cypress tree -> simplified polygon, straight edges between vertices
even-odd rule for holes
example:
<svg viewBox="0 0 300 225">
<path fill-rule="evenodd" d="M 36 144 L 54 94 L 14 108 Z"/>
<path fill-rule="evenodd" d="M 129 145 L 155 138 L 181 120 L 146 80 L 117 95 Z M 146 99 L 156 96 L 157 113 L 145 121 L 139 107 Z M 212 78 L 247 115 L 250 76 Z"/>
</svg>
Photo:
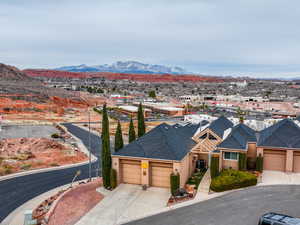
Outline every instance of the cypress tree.
<svg viewBox="0 0 300 225">
<path fill-rule="evenodd" d="M 129 137 L 129 143 L 133 142 L 136 138 L 135 130 L 132 118 L 131 117 L 129 128 L 129 133 L 128 131 Z"/>
<path fill-rule="evenodd" d="M 142 105 L 140 102 L 138 109 L 138 137 L 140 137 L 144 135 L 145 133 L 145 124 L 143 111 L 142 106 Z"/>
<path fill-rule="evenodd" d="M 115 151 L 117 151 L 122 148 L 123 148 L 124 145 L 123 140 L 121 126 L 120 121 L 118 121 L 118 123 L 115 135 Z"/>
<path fill-rule="evenodd" d="M 108 189 L 111 185 L 110 181 L 111 165 L 111 156 L 110 147 L 109 128 L 109 122 L 107 113 L 106 104 L 103 105 L 102 120 L 102 172 L 103 182 L 103 186 Z"/>
</svg>

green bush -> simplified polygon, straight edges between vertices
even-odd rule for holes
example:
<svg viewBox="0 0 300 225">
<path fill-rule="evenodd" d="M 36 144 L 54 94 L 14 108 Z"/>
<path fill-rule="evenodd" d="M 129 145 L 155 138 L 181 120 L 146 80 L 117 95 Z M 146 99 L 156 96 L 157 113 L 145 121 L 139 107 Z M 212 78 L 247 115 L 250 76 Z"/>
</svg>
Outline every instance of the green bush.
<svg viewBox="0 0 300 225">
<path fill-rule="evenodd" d="M 117 171 L 116 170 L 112 168 L 111 171 L 110 176 L 111 184 L 111 188 L 114 189 L 117 187 Z"/>
<path fill-rule="evenodd" d="M 56 133 L 53 133 L 51 136 L 51 137 L 56 139 L 61 137 L 60 136 L 60 135 Z"/>
<path fill-rule="evenodd" d="M 228 190 L 236 189 L 250 186 L 258 184 L 257 183 L 257 177 L 249 172 L 233 170 L 231 169 L 227 169 L 229 170 L 223 170 L 218 177 L 216 177 L 212 180 L 210 188 L 214 191 L 216 192 L 220 192 Z"/>
<path fill-rule="evenodd" d="M 263 170 L 263 158 L 261 154 L 259 154 L 259 155 L 256 159 L 256 170 L 260 172 L 264 171 Z"/>
<path fill-rule="evenodd" d="M 211 177 L 214 178 L 218 176 L 219 174 L 219 157 L 212 157 L 211 160 L 211 164 L 210 168 L 211 172 Z"/>
<path fill-rule="evenodd" d="M 179 189 L 180 185 L 180 176 L 178 172 L 177 174 L 171 173 L 170 178 L 170 182 L 171 192 L 172 196 L 175 196 L 176 191 Z"/>
<path fill-rule="evenodd" d="M 239 159 L 238 162 L 239 170 L 245 171 L 246 169 L 247 171 L 247 158 L 245 153 L 241 153 L 240 151 L 239 155 Z"/>
<path fill-rule="evenodd" d="M 206 171 L 206 169 L 203 170 L 195 173 L 188 179 L 187 184 L 193 185 L 197 186 L 195 188 L 197 189 Z"/>
</svg>

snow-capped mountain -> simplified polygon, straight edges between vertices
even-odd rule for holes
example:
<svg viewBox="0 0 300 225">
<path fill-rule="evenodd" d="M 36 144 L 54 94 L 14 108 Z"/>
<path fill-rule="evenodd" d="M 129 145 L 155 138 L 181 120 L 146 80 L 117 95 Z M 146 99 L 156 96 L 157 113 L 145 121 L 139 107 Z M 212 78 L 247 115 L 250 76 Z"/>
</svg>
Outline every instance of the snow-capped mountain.
<svg viewBox="0 0 300 225">
<path fill-rule="evenodd" d="M 76 66 L 67 66 L 54 69 L 56 70 L 74 72 L 108 72 L 129 73 L 137 73 L 158 74 L 168 73 L 173 74 L 183 74 L 188 73 L 187 71 L 182 68 L 175 66 L 177 67 L 169 67 L 161 65 L 146 64 L 135 61 L 119 61 L 110 65 L 109 64 L 90 66 L 84 64 Z"/>
</svg>

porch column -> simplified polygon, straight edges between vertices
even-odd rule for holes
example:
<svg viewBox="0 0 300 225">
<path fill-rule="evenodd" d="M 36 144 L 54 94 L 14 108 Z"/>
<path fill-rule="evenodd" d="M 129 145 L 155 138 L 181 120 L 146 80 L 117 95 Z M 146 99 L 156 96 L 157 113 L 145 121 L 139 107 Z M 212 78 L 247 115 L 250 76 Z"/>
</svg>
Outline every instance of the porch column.
<svg viewBox="0 0 300 225">
<path fill-rule="evenodd" d="M 287 150 L 286 159 L 286 172 L 293 172 L 293 150 Z"/>
<path fill-rule="evenodd" d="M 223 151 L 220 151 L 219 158 L 219 171 L 221 171 L 223 166 L 222 164 L 223 162 Z"/>
<path fill-rule="evenodd" d="M 142 160 L 141 163 L 141 168 L 142 172 L 141 170 L 142 173 L 141 184 L 144 185 L 150 186 L 149 181 L 149 160 Z"/>
</svg>

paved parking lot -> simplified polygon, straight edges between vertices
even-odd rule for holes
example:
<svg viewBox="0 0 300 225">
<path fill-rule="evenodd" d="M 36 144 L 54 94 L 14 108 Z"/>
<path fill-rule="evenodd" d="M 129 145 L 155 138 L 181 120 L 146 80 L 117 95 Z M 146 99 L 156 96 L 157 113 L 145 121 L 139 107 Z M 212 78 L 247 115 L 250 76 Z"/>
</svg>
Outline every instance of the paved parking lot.
<svg viewBox="0 0 300 225">
<path fill-rule="evenodd" d="M 4 125 L 0 131 L 0 139 L 11 138 L 39 138 L 44 137 L 48 138 L 52 136 L 50 135 L 54 133 L 59 133 L 59 132 L 55 127 L 48 125 L 6 125 L 5 127 Z"/>
<path fill-rule="evenodd" d="M 277 212 L 290 215 L 295 217 L 300 216 L 300 185 L 278 185 L 276 186 L 259 186 L 248 188 L 244 190 L 236 191 L 230 193 L 216 198 L 185 207 L 163 213 L 140 220 L 129 223 L 126 225 L 242 225 L 257 225 L 259 217 L 263 214 L 270 211 Z"/>
</svg>

